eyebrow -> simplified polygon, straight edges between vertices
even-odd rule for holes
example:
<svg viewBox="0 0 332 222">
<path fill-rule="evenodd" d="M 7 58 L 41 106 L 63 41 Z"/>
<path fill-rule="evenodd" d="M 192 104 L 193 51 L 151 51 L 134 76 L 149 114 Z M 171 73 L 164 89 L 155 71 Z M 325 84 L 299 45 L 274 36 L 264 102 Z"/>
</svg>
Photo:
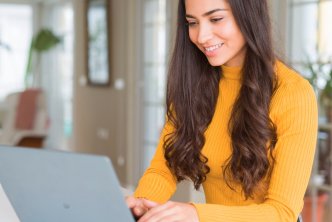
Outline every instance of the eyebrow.
<svg viewBox="0 0 332 222">
<path fill-rule="evenodd" d="M 204 13 L 203 16 L 205 17 L 214 13 L 218 11 L 227 11 L 227 9 L 223 9 L 217 8 L 218 9 L 214 9 Z M 188 14 L 186 14 L 186 17 L 191 18 L 195 18 L 195 16 Z"/>
</svg>

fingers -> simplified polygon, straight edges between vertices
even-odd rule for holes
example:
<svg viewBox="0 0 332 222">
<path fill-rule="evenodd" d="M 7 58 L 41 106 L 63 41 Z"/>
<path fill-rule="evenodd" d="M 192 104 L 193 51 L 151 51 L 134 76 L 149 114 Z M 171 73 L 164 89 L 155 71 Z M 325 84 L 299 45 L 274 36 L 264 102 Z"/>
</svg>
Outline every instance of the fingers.
<svg viewBox="0 0 332 222">
<path fill-rule="evenodd" d="M 148 210 L 141 207 L 136 207 L 132 209 L 132 212 L 135 217 L 139 218 L 144 215 L 147 211 Z"/>
<path fill-rule="evenodd" d="M 136 198 L 131 196 L 127 197 L 125 199 L 126 205 L 127 203 L 128 208 L 130 208 L 130 209 L 135 207 L 137 202 Z"/>
<path fill-rule="evenodd" d="M 191 222 L 198 222 L 199 220 L 197 212 L 195 207 L 192 204 L 174 202 L 170 201 L 164 204 L 160 205 L 150 201 L 151 202 L 145 202 L 145 204 L 150 204 L 155 206 L 151 208 L 139 219 L 139 222 L 168 222 L 172 221 Z"/>
<path fill-rule="evenodd" d="M 131 209 L 132 214 L 136 217 L 138 218 L 145 214 L 147 212 L 148 208 L 144 206 L 143 201 L 144 199 L 132 197 L 133 196 L 128 196 L 130 197 L 126 197 L 125 201 L 129 209 Z"/>
<path fill-rule="evenodd" d="M 150 209 L 159 205 L 158 203 L 145 199 L 143 199 L 142 202 L 143 204 L 146 208 Z"/>
<path fill-rule="evenodd" d="M 139 222 L 147 222 L 151 220 L 152 219 L 159 218 L 159 219 L 169 215 L 173 212 L 167 209 L 171 208 L 173 202 L 168 202 L 162 205 L 157 205 L 156 207 L 148 209 L 150 210 L 140 218 Z"/>
</svg>

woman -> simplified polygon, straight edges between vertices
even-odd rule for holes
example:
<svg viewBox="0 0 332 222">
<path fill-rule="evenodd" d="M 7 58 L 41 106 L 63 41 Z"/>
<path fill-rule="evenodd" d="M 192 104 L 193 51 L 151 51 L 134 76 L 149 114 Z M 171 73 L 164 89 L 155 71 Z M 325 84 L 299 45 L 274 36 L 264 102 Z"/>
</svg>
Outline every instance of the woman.
<svg viewBox="0 0 332 222">
<path fill-rule="evenodd" d="M 309 83 L 298 74 L 276 59 L 272 46 L 270 24 L 267 0 L 179 0 L 177 35 L 175 47 L 170 65 L 167 92 L 167 120 L 155 155 L 149 167 L 140 181 L 134 196 L 126 199 L 128 206 L 141 222 L 156 221 L 219 221 L 223 222 L 252 221 L 270 221 L 295 222 L 303 207 L 303 198 L 308 182 L 313 161 L 317 130 L 317 107 L 315 95 Z M 203 185 L 207 204 L 180 203 L 168 201 L 176 188 L 176 183 L 189 178 L 197 189 Z"/>
</svg>

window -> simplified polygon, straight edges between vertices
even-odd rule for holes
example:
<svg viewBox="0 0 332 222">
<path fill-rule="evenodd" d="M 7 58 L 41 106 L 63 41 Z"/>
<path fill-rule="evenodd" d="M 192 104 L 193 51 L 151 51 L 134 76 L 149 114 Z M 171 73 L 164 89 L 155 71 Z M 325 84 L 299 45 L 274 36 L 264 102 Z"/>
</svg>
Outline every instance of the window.
<svg viewBox="0 0 332 222">
<path fill-rule="evenodd" d="M 62 41 L 60 45 L 50 52 L 43 54 L 41 61 L 41 83 L 42 87 L 46 92 L 48 104 L 48 108 L 51 120 L 48 138 L 45 145 L 47 148 L 56 149 L 68 150 L 73 146 L 72 142 L 73 114 L 72 110 L 73 94 L 73 68 L 74 26 L 74 14 L 72 2 L 66 2 L 64 3 L 52 3 L 43 5 L 43 12 L 42 25 L 48 27 L 58 35 L 62 37 Z"/>
<path fill-rule="evenodd" d="M 24 78 L 30 44 L 32 33 L 32 8 L 30 5 L 16 4 L 0 4 L 0 90 L 0 101 L 3 101 L 8 94 L 15 91 L 19 91 L 24 89 Z"/>
<path fill-rule="evenodd" d="M 170 21 L 168 14 L 167 0 L 143 0 L 143 11 L 142 24 L 143 28 L 142 32 L 143 52 L 143 56 L 141 60 L 142 67 L 140 80 L 142 84 L 140 90 L 140 111 L 141 127 L 143 131 L 140 136 L 140 144 L 143 155 L 141 158 L 140 171 L 139 175 L 141 175 L 148 166 L 157 146 L 162 128 L 163 128 L 165 117 L 165 103 L 166 81 L 168 46 L 168 33 Z"/>
<path fill-rule="evenodd" d="M 304 68 L 303 64 L 309 61 L 316 61 L 321 60 L 328 61 L 332 56 L 332 30 L 329 23 L 332 21 L 332 0 L 292 0 L 290 4 L 290 23 L 289 48 L 288 56 L 294 66 L 303 74 L 308 75 L 308 70 Z"/>
</svg>

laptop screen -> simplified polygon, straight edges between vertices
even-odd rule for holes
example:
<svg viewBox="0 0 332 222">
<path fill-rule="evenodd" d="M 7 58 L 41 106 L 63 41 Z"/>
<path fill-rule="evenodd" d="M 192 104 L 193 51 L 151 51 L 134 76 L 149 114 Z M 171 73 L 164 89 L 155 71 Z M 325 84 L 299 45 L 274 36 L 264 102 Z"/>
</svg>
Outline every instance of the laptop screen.
<svg viewBox="0 0 332 222">
<path fill-rule="evenodd" d="M 117 178 L 109 158 L 101 156 L 55 151 L 0 146 L 0 181 L 15 211 L 22 222 L 87 222 L 96 221 L 100 222 L 121 221 L 127 222 L 134 221 L 132 216 L 124 201 Z"/>
</svg>

